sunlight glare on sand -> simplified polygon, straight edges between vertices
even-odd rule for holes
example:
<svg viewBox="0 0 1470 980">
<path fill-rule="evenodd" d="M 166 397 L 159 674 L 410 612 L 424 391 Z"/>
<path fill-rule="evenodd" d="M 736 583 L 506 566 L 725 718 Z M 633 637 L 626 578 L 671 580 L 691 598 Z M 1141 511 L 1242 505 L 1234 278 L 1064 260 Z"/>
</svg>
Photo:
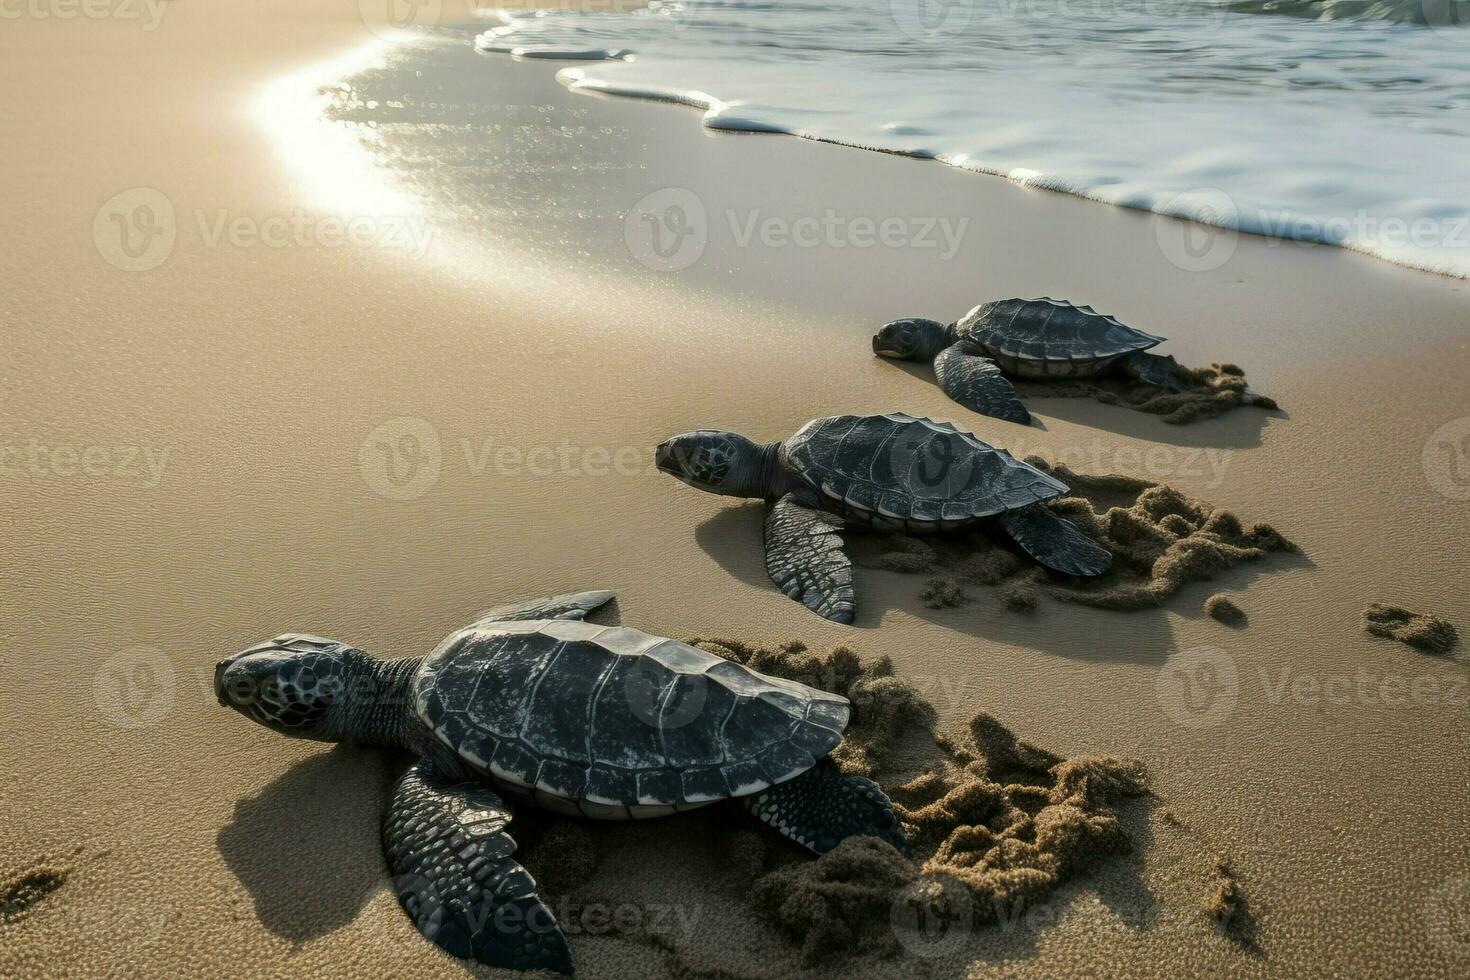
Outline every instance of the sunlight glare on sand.
<svg viewBox="0 0 1470 980">
<path fill-rule="evenodd" d="M 423 217 L 422 202 L 394 177 L 394 171 L 378 164 L 368 147 L 380 139 L 374 127 L 332 118 L 326 111 L 351 89 L 347 80 L 358 73 L 384 67 L 395 48 L 412 37 L 407 34 L 395 39 L 380 38 L 338 56 L 268 82 L 255 106 L 255 117 L 269 135 L 280 158 L 288 164 L 309 206 L 347 219 Z"/>
</svg>

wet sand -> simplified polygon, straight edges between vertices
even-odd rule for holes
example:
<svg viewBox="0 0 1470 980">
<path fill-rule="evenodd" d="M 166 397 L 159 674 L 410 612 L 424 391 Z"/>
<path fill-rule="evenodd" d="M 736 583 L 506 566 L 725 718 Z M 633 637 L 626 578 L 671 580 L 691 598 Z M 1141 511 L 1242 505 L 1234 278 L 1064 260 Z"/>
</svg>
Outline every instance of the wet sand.
<svg viewBox="0 0 1470 980">
<path fill-rule="evenodd" d="M 375 149 L 308 126 L 311 84 L 260 109 L 267 84 L 374 40 L 349 13 L 266 1 L 231 11 L 175 3 L 152 32 L 125 22 L 21 19 L 0 35 L 7 124 L 0 217 L 5 543 L 0 555 L 0 734 L 12 748 L 0 762 L 0 884 L 20 883 L 0 924 L 0 975 L 490 975 L 443 956 L 417 935 L 389 892 L 376 834 L 382 801 L 403 761 L 369 751 L 286 741 L 218 707 L 208 684 L 216 658 L 286 629 L 336 636 L 389 658 L 419 653 L 491 603 L 556 590 L 615 588 L 621 621 L 670 636 L 728 636 L 888 655 L 955 731 L 981 711 L 1064 758 L 1111 754 L 1145 763 L 1157 798 L 1121 805 L 1133 847 L 1013 926 L 979 929 L 931 961 L 937 975 L 1187 975 L 1462 975 L 1469 952 L 1460 923 L 1470 871 L 1466 664 L 1368 636 L 1360 611 L 1375 600 L 1470 624 L 1465 541 L 1470 502 L 1454 452 L 1465 432 L 1469 287 L 1341 252 L 1240 238 L 1229 261 L 1207 272 L 1179 268 L 1172 223 L 899 158 L 784 138 L 704 133 L 689 109 L 568 95 L 543 65 L 430 52 L 422 80 L 381 105 Z M 1274 526 L 1301 548 L 1300 560 L 1247 565 L 1135 614 L 1045 603 L 1032 617 L 1008 612 L 994 595 L 931 611 L 912 577 L 860 568 L 856 626 L 823 623 L 773 590 L 761 567 L 759 507 L 701 495 L 651 470 L 651 446 L 673 432 L 714 424 L 772 441 L 819 415 L 897 410 L 952 420 L 989 441 L 1084 471 L 1142 476 Z M 1161 334 L 1182 363 L 1236 362 L 1284 412 L 1242 411 L 1187 427 L 1081 398 L 1031 400 L 1042 426 L 1026 430 L 959 410 L 927 375 L 872 358 L 867 336 L 892 315 L 956 316 L 985 297 L 1067 296 Z M 572 942 L 581 975 L 592 977 L 711 971 L 770 977 L 798 968 L 797 952 L 754 915 L 731 872 L 731 817 L 705 810 L 654 825 L 597 829 L 601 862 L 584 885 L 630 909 L 648 943 L 578 922 Z M 739 246 L 725 212 L 795 220 L 831 209 L 848 216 L 971 219 L 951 259 L 928 249 Z M 437 231 L 429 248 L 209 243 L 221 211 L 254 227 L 306 215 L 422 217 Z M 650 191 L 689 189 L 711 216 L 705 252 L 682 273 L 652 272 L 625 246 L 623 215 Z M 176 212 L 176 239 L 166 261 L 143 273 L 110 265 L 92 234 L 103 202 L 135 186 L 161 190 Z M 1219 935 L 1204 907 L 1219 890 L 1219 853 L 1250 904 L 1252 943 Z M 1202 610 L 1222 590 L 1249 612 L 1248 628 L 1229 630 Z M 930 959 L 912 956 L 862 969 L 910 976 Z"/>
</svg>

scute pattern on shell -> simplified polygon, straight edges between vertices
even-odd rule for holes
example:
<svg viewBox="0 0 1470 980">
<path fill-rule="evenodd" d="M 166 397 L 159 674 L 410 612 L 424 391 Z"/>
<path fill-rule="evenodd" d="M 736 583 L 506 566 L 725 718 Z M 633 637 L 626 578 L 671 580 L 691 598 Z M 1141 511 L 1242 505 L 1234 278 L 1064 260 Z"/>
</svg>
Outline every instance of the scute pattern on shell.
<svg viewBox="0 0 1470 980">
<path fill-rule="evenodd" d="M 1166 339 L 1129 327 L 1111 316 L 1097 313 L 1089 306 L 1078 306 L 1044 297 L 1031 300 L 1011 299 L 988 303 L 976 307 L 956 324 L 959 334 L 980 344 L 1003 360 L 1009 358 L 1025 361 L 1091 361 L 1114 358 L 1129 353 L 1154 347 Z"/>
<path fill-rule="evenodd" d="M 957 525 L 1059 496 L 1067 490 L 1066 484 L 950 425 L 896 413 L 869 417 L 842 416 L 812 421 L 784 443 L 783 452 L 787 467 L 819 493 L 823 507 L 872 523 L 901 523 L 912 525 Z"/>
<path fill-rule="evenodd" d="M 416 710 L 437 738 L 475 768 L 512 787 L 521 787 L 543 807 L 566 810 L 567 800 L 583 815 L 619 818 L 646 816 L 752 793 L 804 773 L 838 744 L 852 710 L 846 699 L 782 679 L 768 677 L 685 644 L 622 627 L 601 626 L 578 621 L 500 622 L 467 629 L 445 640 L 426 660 L 412 683 Z"/>
</svg>

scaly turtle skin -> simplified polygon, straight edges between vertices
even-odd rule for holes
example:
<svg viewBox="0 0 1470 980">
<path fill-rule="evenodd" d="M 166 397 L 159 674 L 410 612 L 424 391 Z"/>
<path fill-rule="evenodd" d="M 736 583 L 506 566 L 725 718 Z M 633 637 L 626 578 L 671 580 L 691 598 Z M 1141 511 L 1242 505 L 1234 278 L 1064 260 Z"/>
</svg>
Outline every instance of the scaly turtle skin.
<svg viewBox="0 0 1470 980">
<path fill-rule="evenodd" d="M 1067 486 L 1053 477 L 949 425 L 898 413 L 881 416 L 842 416 L 811 421 L 784 442 L 759 446 L 736 434 L 715 430 L 698 430 L 672 438 L 657 447 L 657 467 L 696 488 L 723 495 L 759 498 L 773 502 L 764 524 L 768 575 L 786 594 L 826 618 L 850 624 L 856 615 L 851 565 L 836 532 L 849 522 L 884 530 L 924 534 L 967 529 L 987 521 L 995 523 L 1042 565 L 1067 575 L 1098 576 L 1110 566 L 1112 556 L 1067 521 L 1054 515 L 1043 503 L 1066 492 Z"/>
<path fill-rule="evenodd" d="M 397 783 L 383 819 L 383 843 L 399 901 L 423 934 L 453 955 L 494 966 L 572 972 L 569 944 L 529 873 L 515 859 L 509 802 L 574 816 L 613 820 L 649 818 L 737 798 L 759 820 L 815 853 L 825 853 L 849 836 L 872 835 L 904 850 L 905 838 L 885 794 L 868 779 L 843 775 L 827 757 L 847 726 L 852 709 L 846 698 L 760 673 L 681 643 L 626 628 L 588 624 L 582 618 L 612 598 L 611 592 L 589 592 L 524 602 L 490 611 L 424 656 L 385 663 L 343 643 L 312 636 L 286 634 L 218 662 L 214 681 L 219 702 L 288 737 L 395 747 L 421 757 Z"/>
<path fill-rule="evenodd" d="M 877 355 L 906 360 L 933 360 L 940 387 L 954 400 L 978 413 L 1028 425 L 1030 417 L 1006 377 L 1047 380 L 1092 379 L 1116 373 L 1172 390 L 1182 390 L 1186 382 L 1174 358 L 1145 353 L 1166 339 L 1135 329 L 1090 308 L 1044 297 L 1032 300 L 1010 299 L 978 305 L 956 323 L 946 325 L 932 319 L 908 318 L 889 322 L 873 337 L 873 349 Z"/>
</svg>

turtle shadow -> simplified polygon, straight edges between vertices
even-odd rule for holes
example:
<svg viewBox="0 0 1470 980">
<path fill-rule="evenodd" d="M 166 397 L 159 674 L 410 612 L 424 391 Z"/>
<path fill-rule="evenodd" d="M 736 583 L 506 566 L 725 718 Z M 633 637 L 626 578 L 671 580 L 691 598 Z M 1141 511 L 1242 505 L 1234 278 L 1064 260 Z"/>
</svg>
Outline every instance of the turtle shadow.
<svg viewBox="0 0 1470 980">
<path fill-rule="evenodd" d="M 1035 615 L 1022 615 L 1005 610 L 991 588 L 976 587 L 969 600 L 957 609 L 930 609 L 917 597 L 926 576 L 903 574 L 855 565 L 854 574 L 858 605 L 854 629 L 879 629 L 886 611 L 897 609 L 959 633 L 1033 648 L 1040 643 L 1048 653 L 1080 660 L 1127 660 L 1137 662 L 1164 662 L 1174 645 L 1164 608 L 1126 613 L 1131 629 L 1125 641 L 1098 642 L 1097 636 L 1112 634 L 1107 622 L 1125 614 L 1082 608 L 1068 611 L 1072 622 L 1086 625 L 1083 629 L 1045 630 L 1047 604 Z M 767 590 L 799 611 L 801 605 L 783 597 L 770 580 L 764 566 L 763 543 L 764 506 L 755 502 L 724 507 L 695 528 L 696 543 L 726 572 L 746 585 Z M 871 531 L 843 532 L 849 543 L 857 536 L 876 537 Z"/>
<path fill-rule="evenodd" d="M 373 893 L 384 885 L 387 874 L 378 841 L 381 813 L 400 767 L 391 753 L 341 745 L 298 762 L 256 794 L 238 800 L 232 819 L 218 832 L 215 845 L 228 867 L 251 895 L 258 920 L 267 930 L 295 945 L 332 933 L 354 919 Z"/>
<path fill-rule="evenodd" d="M 1168 423 L 1158 416 L 1121 405 L 1106 404 L 1089 397 L 1063 397 L 1052 395 L 1029 395 L 1022 389 L 1023 403 L 1034 413 L 1043 413 L 1052 418 L 1113 436 L 1120 436 L 1187 449 L 1243 450 L 1261 446 L 1263 431 L 1275 420 L 1285 420 L 1290 417 L 1285 410 L 1243 406 L 1221 415 L 1182 425 Z M 1133 474 L 1158 479 L 1161 474 Z M 1106 454 L 1108 447 L 1103 447 L 1097 451 Z M 1084 451 L 1093 447 L 1079 447 Z"/>
<path fill-rule="evenodd" d="M 1069 397 L 1029 393 L 1027 381 L 1015 382 L 1023 403 L 1032 414 L 1031 425 L 1016 425 L 1014 442 L 1024 442 L 1026 431 L 1047 431 L 1049 427 L 1044 416 L 1116 436 L 1123 436 L 1190 449 L 1207 448 L 1230 450 L 1256 448 L 1261 444 L 1263 431 L 1273 419 L 1288 419 L 1287 411 L 1245 406 L 1215 417 L 1184 425 L 1168 424 L 1161 417 L 1122 405 L 1109 404 L 1085 396 Z M 884 359 L 892 366 L 927 384 L 942 394 L 930 364 Z M 945 417 L 967 432 L 967 418 L 985 418 L 989 424 L 997 421 L 951 401 L 953 412 Z M 1105 453 L 1108 447 L 1072 447 L 1072 451 L 1092 451 L 1093 456 Z"/>
<path fill-rule="evenodd" d="M 695 530 L 695 539 L 700 548 L 728 573 L 745 584 L 776 591 L 765 569 L 763 528 L 766 511 L 765 505 L 756 501 L 726 506 L 699 524 Z"/>
</svg>

